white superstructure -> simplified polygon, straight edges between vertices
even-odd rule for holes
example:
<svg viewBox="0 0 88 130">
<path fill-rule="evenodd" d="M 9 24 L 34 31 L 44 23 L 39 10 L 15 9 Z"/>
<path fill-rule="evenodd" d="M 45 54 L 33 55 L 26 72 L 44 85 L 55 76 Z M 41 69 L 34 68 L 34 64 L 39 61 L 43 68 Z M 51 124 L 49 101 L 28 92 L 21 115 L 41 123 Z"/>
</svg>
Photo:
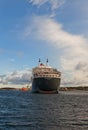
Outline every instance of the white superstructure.
<svg viewBox="0 0 88 130">
<path fill-rule="evenodd" d="M 53 77 L 57 78 L 60 78 L 61 74 L 60 72 L 50 66 L 46 65 L 48 64 L 45 65 L 41 63 L 40 63 L 38 67 L 35 67 L 32 71 L 34 79 L 35 78 L 42 77 L 40 78 L 45 77 L 55 78 Z"/>
</svg>

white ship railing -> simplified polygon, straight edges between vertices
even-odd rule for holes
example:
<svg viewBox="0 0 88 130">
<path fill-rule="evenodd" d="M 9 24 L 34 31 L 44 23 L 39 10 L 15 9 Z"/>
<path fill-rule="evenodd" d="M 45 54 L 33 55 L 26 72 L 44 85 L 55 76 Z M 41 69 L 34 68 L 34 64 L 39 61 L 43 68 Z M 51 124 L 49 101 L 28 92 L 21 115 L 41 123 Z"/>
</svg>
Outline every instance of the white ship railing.
<svg viewBox="0 0 88 130">
<path fill-rule="evenodd" d="M 57 78 L 60 78 L 60 75 L 56 74 L 36 74 L 35 73 L 34 78 L 43 77 Z"/>
</svg>

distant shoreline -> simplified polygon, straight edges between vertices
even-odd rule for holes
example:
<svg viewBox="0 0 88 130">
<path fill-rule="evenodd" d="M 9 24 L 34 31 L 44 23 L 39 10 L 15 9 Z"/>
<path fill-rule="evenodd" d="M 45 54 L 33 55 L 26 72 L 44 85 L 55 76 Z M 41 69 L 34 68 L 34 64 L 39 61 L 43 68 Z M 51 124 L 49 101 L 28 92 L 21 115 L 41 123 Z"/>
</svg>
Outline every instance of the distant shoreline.
<svg viewBox="0 0 88 130">
<path fill-rule="evenodd" d="M 20 90 L 20 88 L 14 88 L 7 87 L 3 88 L 0 88 L 0 90 Z"/>
<path fill-rule="evenodd" d="M 76 87 L 60 87 L 59 91 L 70 91 L 79 90 L 83 90 L 88 91 L 88 86 L 80 86 Z"/>
<path fill-rule="evenodd" d="M 25 88 L 27 87 L 21 88 L 15 88 L 7 87 L 3 87 L 5 88 L 0 88 L 0 90 L 22 90 L 22 92 L 24 88 L 26 91 L 31 89 L 29 88 Z"/>
<path fill-rule="evenodd" d="M 59 91 L 70 91 L 79 90 L 83 90 L 88 91 L 88 86 L 79 86 L 77 87 L 61 87 L 60 86 Z M 0 90 L 22 90 L 22 88 L 15 88 L 7 87 L 3 87 L 5 88 L 0 88 Z M 31 88 L 27 89 L 30 90 L 30 89 Z"/>
</svg>

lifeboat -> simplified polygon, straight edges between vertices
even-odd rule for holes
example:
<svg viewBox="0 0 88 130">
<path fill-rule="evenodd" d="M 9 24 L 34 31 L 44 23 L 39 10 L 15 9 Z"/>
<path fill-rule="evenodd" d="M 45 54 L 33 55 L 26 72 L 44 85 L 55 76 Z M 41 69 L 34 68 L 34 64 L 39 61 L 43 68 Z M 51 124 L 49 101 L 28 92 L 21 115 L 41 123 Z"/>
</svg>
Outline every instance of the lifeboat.
<svg viewBox="0 0 88 130">
<path fill-rule="evenodd" d="M 22 89 L 20 90 L 25 91 L 26 91 L 30 90 L 26 87 L 22 87 Z"/>
</svg>

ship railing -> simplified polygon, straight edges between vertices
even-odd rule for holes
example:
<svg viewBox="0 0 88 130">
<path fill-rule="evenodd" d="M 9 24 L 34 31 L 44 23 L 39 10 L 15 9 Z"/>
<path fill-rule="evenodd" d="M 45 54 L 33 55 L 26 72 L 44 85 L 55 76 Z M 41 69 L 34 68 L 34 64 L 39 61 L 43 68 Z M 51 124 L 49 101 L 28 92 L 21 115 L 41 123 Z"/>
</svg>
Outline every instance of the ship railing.
<svg viewBox="0 0 88 130">
<path fill-rule="evenodd" d="M 41 70 L 42 71 L 37 70 L 39 71 L 33 71 L 33 73 L 37 74 L 35 73 L 40 73 L 51 74 L 49 73 L 54 74 L 60 74 L 60 72 L 51 71 L 47 71 Z"/>
<path fill-rule="evenodd" d="M 36 68 L 32 70 L 34 71 L 32 72 L 42 72 L 40 71 L 45 72 L 57 72 L 55 71 L 51 68 Z"/>
<path fill-rule="evenodd" d="M 40 74 L 49 75 L 61 75 L 61 73 L 49 72 L 44 71 L 40 72 L 38 71 L 39 72 L 34 72 L 34 75 L 42 75 Z"/>
<path fill-rule="evenodd" d="M 38 74 L 33 76 L 36 78 L 41 77 L 52 77 L 57 78 L 61 76 L 57 74 Z"/>
<path fill-rule="evenodd" d="M 50 71 L 36 71 L 32 72 L 36 74 L 37 72 L 37 74 L 39 73 L 42 74 L 40 73 L 49 74 L 62 74 L 60 72 Z"/>
</svg>

